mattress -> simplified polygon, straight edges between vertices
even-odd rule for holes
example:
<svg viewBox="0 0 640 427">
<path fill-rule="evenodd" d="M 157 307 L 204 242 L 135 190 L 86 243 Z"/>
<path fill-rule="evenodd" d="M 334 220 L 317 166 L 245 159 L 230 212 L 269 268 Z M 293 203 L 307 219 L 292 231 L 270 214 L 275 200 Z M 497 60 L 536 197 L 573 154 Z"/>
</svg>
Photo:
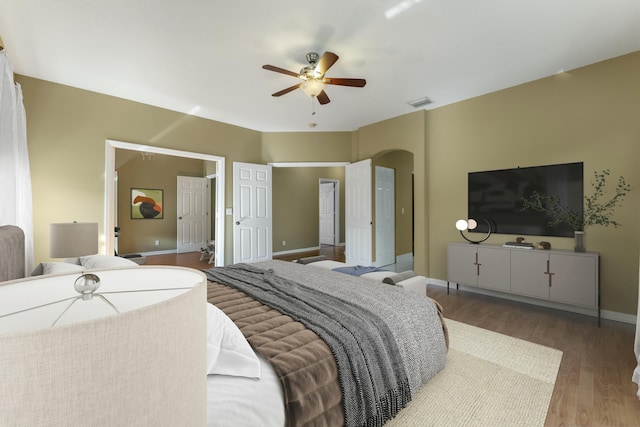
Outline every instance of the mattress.
<svg viewBox="0 0 640 427">
<path fill-rule="evenodd" d="M 261 378 L 257 379 L 226 375 L 207 375 L 207 427 L 251 427 L 255 426 L 270 427 L 285 427 L 285 419 L 284 398 L 279 378 L 273 368 L 265 358 L 257 354 L 262 369 Z"/>
</svg>

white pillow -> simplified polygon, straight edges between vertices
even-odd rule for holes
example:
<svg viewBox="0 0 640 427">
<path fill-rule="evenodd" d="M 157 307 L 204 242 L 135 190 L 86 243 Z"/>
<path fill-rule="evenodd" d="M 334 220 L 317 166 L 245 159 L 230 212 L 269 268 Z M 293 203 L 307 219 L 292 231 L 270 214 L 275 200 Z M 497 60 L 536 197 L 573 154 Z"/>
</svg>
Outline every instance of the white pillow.
<svg viewBox="0 0 640 427">
<path fill-rule="evenodd" d="M 80 257 L 80 264 L 87 269 L 114 268 L 118 267 L 139 266 L 135 262 L 125 258 L 117 256 L 105 255 L 93 255 L 87 256 Z"/>
<path fill-rule="evenodd" d="M 84 267 L 80 265 L 72 264 L 61 262 L 43 262 L 42 265 L 43 275 L 54 274 L 58 274 L 67 273 L 82 272 L 84 269 Z"/>
<path fill-rule="evenodd" d="M 207 303 L 207 374 L 217 374 L 244 377 L 257 379 L 261 378 L 261 366 L 258 358 L 242 333 L 229 317 L 211 303 Z"/>
</svg>

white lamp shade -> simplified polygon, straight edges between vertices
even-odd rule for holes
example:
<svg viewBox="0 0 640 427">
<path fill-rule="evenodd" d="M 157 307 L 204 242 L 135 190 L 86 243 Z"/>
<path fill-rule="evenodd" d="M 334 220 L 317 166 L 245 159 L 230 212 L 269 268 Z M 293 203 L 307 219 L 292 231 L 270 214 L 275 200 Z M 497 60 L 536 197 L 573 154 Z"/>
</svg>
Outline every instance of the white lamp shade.
<svg viewBox="0 0 640 427">
<path fill-rule="evenodd" d="M 310 79 L 300 84 L 300 88 L 309 96 L 316 96 L 320 94 L 324 88 L 324 84 L 323 84 L 322 80 L 316 79 Z"/>
<path fill-rule="evenodd" d="M 467 229 L 468 225 L 466 220 L 462 219 L 461 219 L 457 221 L 456 222 L 456 228 L 461 231 L 463 231 Z"/>
<path fill-rule="evenodd" d="M 123 426 L 127 425 L 168 426 L 206 426 L 206 276 L 195 270 L 172 267 L 137 267 L 128 269 L 95 271 L 104 283 L 100 290 L 121 313 L 116 313 L 107 306 L 103 313 L 95 309 L 77 310 L 73 317 L 52 327 L 52 323 L 69 302 L 58 304 L 59 299 L 77 294 L 72 285 L 78 274 L 41 276 L 7 282 L 0 285 L 0 399 L 2 406 L 0 425 L 59 426 Z M 90 301 L 77 300 L 70 311 L 89 303 L 91 308 L 100 298 L 95 297 Z"/>
<path fill-rule="evenodd" d="M 66 258 L 97 254 L 98 250 L 98 223 L 82 223 L 74 222 L 72 223 L 58 223 L 50 224 L 50 252 L 49 256 L 53 258 Z"/>
</svg>

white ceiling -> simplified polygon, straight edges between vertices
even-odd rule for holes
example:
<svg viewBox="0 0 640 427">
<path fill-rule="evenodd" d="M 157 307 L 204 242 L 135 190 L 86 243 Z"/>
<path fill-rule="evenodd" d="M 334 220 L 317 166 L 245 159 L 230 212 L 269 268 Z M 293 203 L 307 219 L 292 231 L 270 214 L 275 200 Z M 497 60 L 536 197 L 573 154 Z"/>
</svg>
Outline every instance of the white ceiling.
<svg viewBox="0 0 640 427">
<path fill-rule="evenodd" d="M 1 0 L 0 5 L 0 33 L 16 73 L 179 111 L 260 131 L 346 131 L 416 110 L 406 102 L 426 96 L 434 101 L 430 109 L 640 50 L 640 0 L 328 0 L 311 2 L 296 0 Z M 366 78 L 365 88 L 329 86 L 325 89 L 332 102 L 323 106 L 315 105 L 316 114 L 312 116 L 312 100 L 299 89 L 276 99 L 270 94 L 298 83 L 297 78 L 261 69 L 266 63 L 297 72 L 306 64 L 305 53 L 333 51 L 341 57 L 326 75 L 332 77 Z M 404 9 L 391 18 L 388 14 L 393 8 Z"/>
</svg>

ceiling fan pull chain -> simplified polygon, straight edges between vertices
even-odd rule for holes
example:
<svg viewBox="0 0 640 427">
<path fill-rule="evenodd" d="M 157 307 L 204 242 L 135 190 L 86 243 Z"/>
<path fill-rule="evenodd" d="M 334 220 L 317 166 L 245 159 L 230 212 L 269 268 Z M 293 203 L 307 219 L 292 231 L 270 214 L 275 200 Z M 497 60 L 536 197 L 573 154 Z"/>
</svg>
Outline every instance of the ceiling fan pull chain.
<svg viewBox="0 0 640 427">
<path fill-rule="evenodd" d="M 312 97 L 311 98 L 312 114 L 310 115 L 314 116 L 316 113 L 315 108 L 315 104 L 314 99 L 315 101 L 315 97 L 316 96 Z"/>
</svg>

